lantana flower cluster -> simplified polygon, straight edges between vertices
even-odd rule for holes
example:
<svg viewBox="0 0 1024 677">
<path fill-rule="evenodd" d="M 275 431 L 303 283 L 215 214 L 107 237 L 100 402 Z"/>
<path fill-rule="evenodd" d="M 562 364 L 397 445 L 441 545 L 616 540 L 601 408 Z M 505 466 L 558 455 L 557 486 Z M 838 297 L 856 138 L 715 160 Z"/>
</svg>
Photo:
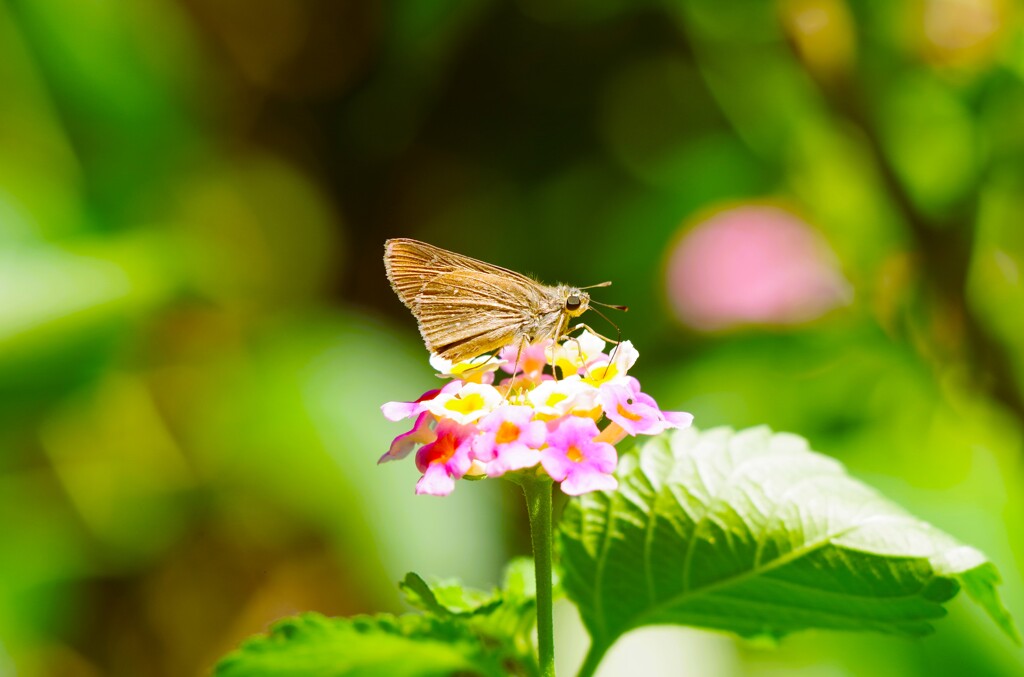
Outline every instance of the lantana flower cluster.
<svg viewBox="0 0 1024 677">
<path fill-rule="evenodd" d="M 515 345 L 504 348 L 496 356 L 486 355 L 455 364 L 434 355 L 430 361 L 441 377 L 451 379 L 444 387 L 428 391 L 415 401 L 385 403 L 381 411 L 390 420 L 415 419 L 412 429 L 396 437 L 379 463 L 404 458 L 419 446 L 415 459 L 422 476 L 416 486 L 416 494 L 448 495 L 460 478 L 498 477 L 513 472 L 544 472 L 559 484 L 565 494 L 577 495 L 592 491 L 614 489 L 618 484 L 613 475 L 618 459 L 614 445 L 627 436 L 658 434 L 668 429 L 689 426 L 693 419 L 689 413 L 661 411 L 653 398 L 642 392 L 638 381 L 627 374 L 639 355 L 629 340 L 605 354 L 605 341 L 587 332 L 559 343 L 547 339 L 519 350 Z"/>
</svg>

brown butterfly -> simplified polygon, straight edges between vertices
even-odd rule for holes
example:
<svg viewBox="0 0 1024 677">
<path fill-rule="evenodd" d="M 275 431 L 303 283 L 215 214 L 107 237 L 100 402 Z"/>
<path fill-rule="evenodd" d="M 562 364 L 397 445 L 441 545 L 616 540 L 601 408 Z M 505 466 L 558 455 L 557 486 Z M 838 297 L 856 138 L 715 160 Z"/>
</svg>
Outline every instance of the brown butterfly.
<svg viewBox="0 0 1024 677">
<path fill-rule="evenodd" d="M 445 359 L 458 362 L 513 344 L 524 345 L 549 338 L 559 340 L 575 329 L 587 327 L 582 324 L 570 328 L 570 321 L 588 310 L 592 301 L 585 289 L 608 286 L 609 282 L 582 288 L 568 285 L 547 286 L 516 272 L 411 239 L 399 238 L 386 241 L 384 261 L 388 278 L 399 299 L 413 312 L 427 348 Z M 625 311 L 625 306 L 607 306 Z"/>
</svg>

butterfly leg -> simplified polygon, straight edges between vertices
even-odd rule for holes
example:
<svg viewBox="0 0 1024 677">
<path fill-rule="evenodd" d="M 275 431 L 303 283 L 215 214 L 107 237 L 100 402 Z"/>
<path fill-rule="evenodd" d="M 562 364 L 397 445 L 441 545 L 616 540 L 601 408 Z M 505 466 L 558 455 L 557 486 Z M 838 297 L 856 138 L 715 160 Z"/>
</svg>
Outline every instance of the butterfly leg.
<svg viewBox="0 0 1024 677">
<path fill-rule="evenodd" d="M 618 332 L 618 338 L 615 340 L 611 339 L 600 334 L 586 324 L 581 322 L 569 329 L 569 332 L 573 332 L 581 329 L 585 329 L 595 336 L 607 342 L 614 344 L 613 348 L 609 355 L 609 365 L 613 362 L 616 350 L 617 350 L 621 342 L 621 332 Z M 608 366 L 606 364 L 605 371 L 606 376 Z"/>
<path fill-rule="evenodd" d="M 567 333 L 574 332 L 580 329 L 585 329 L 595 336 L 609 343 L 614 343 L 616 346 L 622 341 L 611 339 L 598 333 L 592 328 L 584 323 L 580 323 L 570 328 Z"/>
<path fill-rule="evenodd" d="M 579 368 L 581 369 L 585 367 L 583 348 L 579 341 L 577 337 L 566 335 L 566 341 L 572 341 L 576 343 L 577 349 L 577 355 L 580 361 L 579 364 Z M 555 371 L 554 367 L 552 371 Z"/>
<path fill-rule="evenodd" d="M 518 365 L 524 349 L 527 344 L 527 339 L 523 338 L 520 342 L 517 352 L 516 358 L 513 366 L 511 380 L 508 388 L 502 401 L 502 405 L 506 402 L 515 385 L 515 381 L 518 371 Z"/>
</svg>

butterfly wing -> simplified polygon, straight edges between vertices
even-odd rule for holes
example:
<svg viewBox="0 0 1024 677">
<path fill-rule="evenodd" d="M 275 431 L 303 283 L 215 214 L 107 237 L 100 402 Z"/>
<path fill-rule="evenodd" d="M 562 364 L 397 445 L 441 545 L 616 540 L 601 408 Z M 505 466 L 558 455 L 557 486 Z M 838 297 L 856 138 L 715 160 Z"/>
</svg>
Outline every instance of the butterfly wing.
<svg viewBox="0 0 1024 677">
<path fill-rule="evenodd" d="M 534 309 L 538 302 L 537 293 L 544 288 L 532 281 L 527 284 L 501 275 L 461 270 L 436 276 L 422 288 L 411 306 L 428 349 L 447 359 L 457 362 L 503 347 L 528 336 L 527 328 L 534 319 Z"/>
<path fill-rule="evenodd" d="M 488 274 L 513 280 L 522 285 L 540 285 L 526 276 L 510 270 L 436 247 L 416 240 L 405 238 L 397 238 L 386 241 L 384 260 L 388 279 L 402 302 L 415 312 L 414 304 L 417 297 L 431 281 L 442 275 L 463 271 Z"/>
</svg>

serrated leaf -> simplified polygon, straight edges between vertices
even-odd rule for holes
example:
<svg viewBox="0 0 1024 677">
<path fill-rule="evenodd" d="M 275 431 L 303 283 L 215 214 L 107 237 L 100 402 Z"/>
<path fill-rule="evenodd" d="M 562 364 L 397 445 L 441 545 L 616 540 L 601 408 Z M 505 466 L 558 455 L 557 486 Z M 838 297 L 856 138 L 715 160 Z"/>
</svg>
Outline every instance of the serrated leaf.
<svg viewBox="0 0 1024 677">
<path fill-rule="evenodd" d="M 442 675 L 480 676 L 501 675 L 535 676 L 539 673 L 532 641 L 535 616 L 531 560 L 516 559 L 507 566 L 503 588 L 487 592 L 465 587 L 455 579 L 427 583 L 422 577 L 410 572 L 399 585 L 409 602 L 426 613 L 420 614 L 363 616 L 350 619 L 329 619 L 316 614 L 307 614 L 279 622 L 268 636 L 253 638 L 219 664 L 216 677 L 277 677 L 391 675 L 402 677 Z"/>
<path fill-rule="evenodd" d="M 501 593 L 503 602 L 491 611 L 483 622 L 490 631 L 512 638 L 513 645 L 521 656 L 529 656 L 529 662 L 524 657 L 522 662 L 536 668 L 536 655 L 533 640 L 533 631 L 536 624 L 536 584 L 533 558 L 520 557 L 512 560 L 506 565 Z"/>
<path fill-rule="evenodd" d="M 533 674 L 522 670 L 496 646 L 489 646 L 462 624 L 429 616 L 381 616 L 346 619 L 330 619 L 317 614 L 306 614 L 277 623 L 269 635 L 250 639 L 238 650 L 221 661 L 215 672 L 216 677 L 367 677 L 381 675 L 396 677 L 446 677 L 453 675 L 496 677 L 512 674 Z"/>
<path fill-rule="evenodd" d="M 398 584 L 410 604 L 422 610 L 442 617 L 447 615 L 464 616 L 488 613 L 502 603 L 503 597 L 499 590 L 487 592 L 463 586 L 457 579 L 439 580 L 429 584 L 416 573 L 411 572 Z"/>
<path fill-rule="evenodd" d="M 563 586 L 578 608 L 599 653 L 630 629 L 653 624 L 679 624 L 729 631 L 745 636 L 777 638 L 794 631 L 812 628 L 876 631 L 915 637 L 932 631 L 931 621 L 945 614 L 943 606 L 963 585 L 1013 640 L 1019 641 L 1011 619 L 996 596 L 997 572 L 984 555 L 914 517 L 847 474 L 839 462 L 811 451 L 802 437 L 756 428 L 737 433 L 721 428 L 701 433 L 689 429 L 652 440 L 638 453 L 622 457 L 619 488 L 613 492 L 587 494 L 567 505 L 561 527 Z"/>
<path fill-rule="evenodd" d="M 503 643 L 508 653 L 515 656 L 521 669 L 532 673 L 537 670 L 533 637 L 533 629 L 536 623 L 534 566 L 531 558 L 515 558 L 506 567 L 502 588 L 487 592 L 464 586 L 455 579 L 427 582 L 415 573 L 409 573 L 399 585 L 410 604 L 436 617 L 457 619 L 489 643 Z"/>
</svg>

